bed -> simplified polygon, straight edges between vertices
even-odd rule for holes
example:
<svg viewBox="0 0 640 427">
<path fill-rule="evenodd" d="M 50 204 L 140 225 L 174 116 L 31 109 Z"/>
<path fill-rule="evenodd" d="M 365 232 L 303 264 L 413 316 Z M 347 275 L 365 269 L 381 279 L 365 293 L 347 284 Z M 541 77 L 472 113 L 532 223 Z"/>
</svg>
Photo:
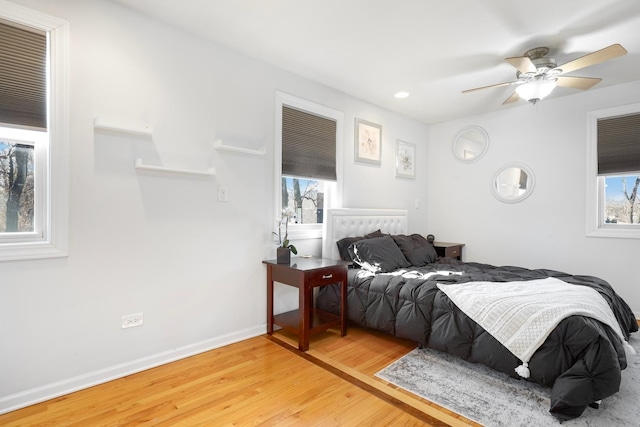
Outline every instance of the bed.
<svg viewBox="0 0 640 427">
<path fill-rule="evenodd" d="M 617 392 L 629 352 L 628 337 L 639 329 L 634 314 L 606 281 L 595 277 L 569 274 L 547 269 L 529 269 L 511 266 L 497 266 L 437 257 L 433 248 L 421 235 L 407 235 L 408 223 L 406 210 L 333 209 L 327 211 L 323 239 L 323 257 L 338 259 L 348 257 L 357 261 L 349 272 L 347 305 L 349 321 L 361 326 L 387 332 L 396 336 L 412 340 L 420 345 L 453 354 L 473 363 L 480 363 L 516 378 L 524 378 L 551 388 L 550 412 L 561 421 L 579 417 L 587 406 L 597 407 L 600 400 Z M 525 356 L 513 350 L 513 343 L 504 339 L 486 319 L 494 316 L 477 317 L 477 313 L 467 314 L 467 310 L 482 306 L 484 294 L 474 296 L 472 305 L 469 295 L 454 293 L 474 289 L 504 293 L 510 286 L 520 291 L 534 285 L 541 286 L 531 293 L 541 294 L 547 285 L 558 285 L 579 292 L 594 294 L 607 318 L 576 311 L 551 325 L 541 341 Z M 340 300 L 337 289 L 325 286 L 315 300 L 319 309 L 339 313 Z M 513 310 L 521 303 L 508 299 L 506 311 Z M 522 306 L 529 310 L 535 305 L 522 302 Z M 544 316 L 528 315 L 526 320 L 546 316 L 546 307 Z M 511 325 L 516 321 L 505 315 Z"/>
</svg>

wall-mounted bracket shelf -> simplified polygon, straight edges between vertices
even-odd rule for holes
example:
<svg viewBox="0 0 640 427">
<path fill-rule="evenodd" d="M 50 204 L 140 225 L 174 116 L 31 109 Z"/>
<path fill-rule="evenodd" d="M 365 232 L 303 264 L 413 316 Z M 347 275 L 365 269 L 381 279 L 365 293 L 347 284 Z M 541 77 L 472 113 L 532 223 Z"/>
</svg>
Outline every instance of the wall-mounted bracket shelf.
<svg viewBox="0 0 640 427">
<path fill-rule="evenodd" d="M 143 136 L 151 137 L 153 133 L 153 130 L 151 126 L 133 126 L 120 124 L 113 122 L 108 121 L 103 119 L 99 117 L 94 117 L 94 128 L 96 129 L 109 131 L 114 132 L 125 133 Z"/>
<path fill-rule="evenodd" d="M 161 166 L 153 165 L 144 165 L 142 159 L 139 158 L 135 160 L 135 168 L 138 170 L 150 171 L 163 173 L 176 174 L 198 176 L 216 176 L 215 168 L 210 168 L 205 171 L 201 171 L 181 169 L 169 168 Z"/>
<path fill-rule="evenodd" d="M 251 149 L 232 146 L 226 145 L 223 144 L 222 140 L 218 139 L 213 142 L 213 145 L 216 150 L 219 150 L 251 155 L 261 156 L 266 154 L 266 150 L 264 147 L 260 149 Z"/>
</svg>

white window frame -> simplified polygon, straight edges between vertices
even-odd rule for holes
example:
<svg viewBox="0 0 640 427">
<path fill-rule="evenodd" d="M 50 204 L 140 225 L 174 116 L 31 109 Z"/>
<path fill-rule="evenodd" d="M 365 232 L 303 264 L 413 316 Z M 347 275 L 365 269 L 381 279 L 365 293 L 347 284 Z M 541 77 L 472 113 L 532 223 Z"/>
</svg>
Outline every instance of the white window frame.
<svg viewBox="0 0 640 427">
<path fill-rule="evenodd" d="M 586 196 L 586 237 L 626 238 L 640 239 L 640 229 L 637 225 L 621 224 L 606 224 L 604 216 L 605 178 L 598 175 L 597 130 L 598 119 L 640 113 L 640 103 L 636 103 L 622 106 L 592 111 L 587 114 L 587 139 Z"/>
<path fill-rule="evenodd" d="M 68 255 L 68 127 L 67 62 L 68 22 L 4 0 L 0 0 L 0 18 L 42 31 L 47 33 L 48 47 L 47 115 L 48 121 L 47 129 L 48 133 L 47 154 L 36 161 L 44 159 L 45 163 L 43 176 L 44 186 L 36 191 L 41 198 L 43 206 L 41 218 L 36 218 L 34 222 L 38 227 L 35 235 L 14 236 L 0 240 L 0 261 L 20 260 L 66 256 Z"/>
<path fill-rule="evenodd" d="M 275 114 L 276 118 L 275 122 L 275 190 L 276 200 L 274 218 L 280 217 L 282 204 L 281 191 L 282 169 L 282 106 L 288 106 L 336 121 L 336 183 L 325 181 L 324 211 L 328 208 L 337 208 L 342 207 L 343 157 L 343 133 L 344 113 L 291 95 L 277 91 L 276 96 Z M 290 240 L 322 238 L 322 232 L 323 224 L 290 224 L 288 231 Z"/>
</svg>

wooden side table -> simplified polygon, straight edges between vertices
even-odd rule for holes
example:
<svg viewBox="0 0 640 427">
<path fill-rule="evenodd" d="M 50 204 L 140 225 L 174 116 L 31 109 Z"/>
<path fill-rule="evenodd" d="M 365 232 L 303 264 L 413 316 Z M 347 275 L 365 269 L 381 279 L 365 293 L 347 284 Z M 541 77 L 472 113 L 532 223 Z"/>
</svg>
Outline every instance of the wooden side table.
<svg viewBox="0 0 640 427">
<path fill-rule="evenodd" d="M 298 335 L 298 348 L 303 351 L 308 350 L 310 336 L 333 327 L 340 327 L 342 337 L 347 333 L 346 311 L 347 293 L 347 270 L 350 262 L 318 258 L 292 258 L 290 264 L 278 264 L 275 259 L 262 261 L 267 267 L 267 333 L 272 335 L 274 324 L 279 326 L 286 330 Z M 299 288 L 299 309 L 273 316 L 273 285 L 275 281 Z M 339 283 L 341 291 L 341 308 L 339 316 L 313 307 L 313 288 Z"/>
<path fill-rule="evenodd" d="M 457 259 L 462 261 L 462 247 L 466 244 L 461 243 L 437 242 L 432 242 L 438 256 L 443 257 L 448 257 Z"/>
</svg>

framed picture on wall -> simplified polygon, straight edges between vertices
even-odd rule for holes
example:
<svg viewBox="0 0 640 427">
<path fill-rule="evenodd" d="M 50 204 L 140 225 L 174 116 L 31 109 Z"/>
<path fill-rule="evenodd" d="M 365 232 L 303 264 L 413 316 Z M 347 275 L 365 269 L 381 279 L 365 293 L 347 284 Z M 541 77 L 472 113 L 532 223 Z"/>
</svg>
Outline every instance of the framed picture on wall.
<svg viewBox="0 0 640 427">
<path fill-rule="evenodd" d="M 357 162 L 377 165 L 381 165 L 382 126 L 362 119 L 356 118 L 355 121 L 355 161 Z"/>
<path fill-rule="evenodd" d="M 416 149 L 415 144 L 398 140 L 396 141 L 396 177 L 403 178 L 415 179 L 415 171 Z"/>
</svg>

